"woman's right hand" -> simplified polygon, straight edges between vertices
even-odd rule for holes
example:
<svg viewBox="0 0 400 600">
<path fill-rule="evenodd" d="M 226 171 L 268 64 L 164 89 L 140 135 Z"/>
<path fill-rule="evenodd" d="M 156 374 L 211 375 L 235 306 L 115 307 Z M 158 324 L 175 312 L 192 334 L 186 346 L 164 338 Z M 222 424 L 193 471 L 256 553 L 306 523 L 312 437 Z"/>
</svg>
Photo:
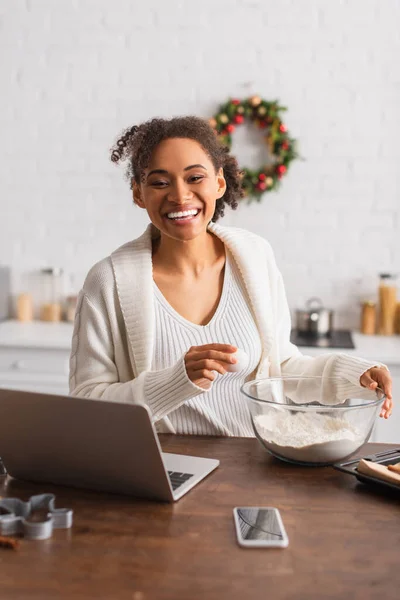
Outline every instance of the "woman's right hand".
<svg viewBox="0 0 400 600">
<path fill-rule="evenodd" d="M 216 371 L 221 374 L 226 374 L 228 365 L 236 363 L 238 361 L 231 355 L 237 351 L 237 347 L 227 344 L 214 343 L 205 345 L 191 347 L 184 357 L 186 371 L 189 378 L 194 384 L 207 390 L 217 375 L 211 371 Z"/>
</svg>

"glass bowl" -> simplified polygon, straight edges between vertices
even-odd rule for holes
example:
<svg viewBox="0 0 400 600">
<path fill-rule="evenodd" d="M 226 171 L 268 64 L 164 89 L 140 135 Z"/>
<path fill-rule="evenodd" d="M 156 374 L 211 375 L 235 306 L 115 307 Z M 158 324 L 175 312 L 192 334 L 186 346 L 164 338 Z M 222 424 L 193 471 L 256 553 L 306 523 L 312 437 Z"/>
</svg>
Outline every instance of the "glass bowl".
<svg viewBox="0 0 400 600">
<path fill-rule="evenodd" d="M 240 388 L 247 400 L 255 435 L 265 449 L 279 459 L 293 463 L 312 466 L 327 466 L 342 460 L 354 454 L 369 438 L 382 404 L 386 397 L 381 389 L 371 390 L 349 383 L 346 379 L 338 377 L 298 377 L 285 376 L 249 381 Z"/>
</svg>

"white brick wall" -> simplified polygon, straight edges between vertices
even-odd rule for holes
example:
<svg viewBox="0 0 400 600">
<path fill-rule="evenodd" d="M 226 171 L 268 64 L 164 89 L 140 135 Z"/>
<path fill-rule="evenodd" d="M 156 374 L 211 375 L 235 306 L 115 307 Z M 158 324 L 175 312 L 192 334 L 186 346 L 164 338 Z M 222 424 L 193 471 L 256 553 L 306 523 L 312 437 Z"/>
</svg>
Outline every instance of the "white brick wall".
<svg viewBox="0 0 400 600">
<path fill-rule="evenodd" d="M 359 289 L 374 289 L 376 273 L 383 270 L 400 271 L 400 179 L 399 175 L 400 103 L 400 34 L 400 0 L 350 0 L 346 1 L 296 0 L 204 0 L 200 3 L 187 0 L 118 0 L 3 0 L 0 5 L 1 155 L 1 216 L 0 261 L 13 267 L 15 292 L 22 287 L 26 271 L 48 265 L 59 265 L 75 276 L 74 285 L 79 287 L 84 274 L 92 264 L 125 241 L 142 233 L 147 220 L 144 213 L 131 206 L 129 188 L 120 171 L 108 161 L 108 150 L 121 129 L 154 115 L 167 116 L 193 113 L 208 117 L 230 96 L 257 93 L 268 99 L 276 98 L 289 107 L 286 120 L 291 134 L 298 138 L 305 161 L 294 163 L 279 192 L 266 195 L 261 205 L 242 205 L 238 211 L 227 215 L 224 223 L 243 226 L 267 237 L 273 245 L 285 280 L 291 307 L 301 306 L 310 295 L 321 295 L 326 304 L 338 310 L 338 326 L 357 325 Z M 239 157 L 245 158 L 245 132 L 234 140 Z"/>
</svg>

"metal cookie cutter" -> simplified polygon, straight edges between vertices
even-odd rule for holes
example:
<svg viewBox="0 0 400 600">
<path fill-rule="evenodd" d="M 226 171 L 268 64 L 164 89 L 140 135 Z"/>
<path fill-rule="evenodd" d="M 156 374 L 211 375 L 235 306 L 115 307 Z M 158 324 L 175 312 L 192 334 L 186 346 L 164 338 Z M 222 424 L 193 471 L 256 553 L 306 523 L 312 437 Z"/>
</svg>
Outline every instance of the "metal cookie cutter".
<svg viewBox="0 0 400 600">
<path fill-rule="evenodd" d="M 0 535 L 13 535 L 21 533 L 28 539 L 43 540 L 51 537 L 54 528 L 70 528 L 72 525 L 73 510 L 64 508 L 60 509 L 54 509 L 55 498 L 54 494 L 41 494 L 39 495 L 31 496 L 27 503 L 17 498 L 7 498 L 0 500 L 0 511 L 4 514 L 0 514 Z M 33 513 L 38 511 L 44 514 L 44 519 L 35 521 L 30 519 Z M 7 510 L 7 514 L 3 513 Z"/>
</svg>

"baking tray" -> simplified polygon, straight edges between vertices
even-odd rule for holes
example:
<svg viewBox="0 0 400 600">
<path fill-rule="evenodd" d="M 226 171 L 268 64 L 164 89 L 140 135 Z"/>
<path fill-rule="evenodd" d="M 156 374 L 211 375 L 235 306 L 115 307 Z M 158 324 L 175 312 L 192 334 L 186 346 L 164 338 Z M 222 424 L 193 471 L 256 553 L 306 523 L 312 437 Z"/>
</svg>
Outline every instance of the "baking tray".
<svg viewBox="0 0 400 600">
<path fill-rule="evenodd" d="M 400 448 L 394 448 L 396 449 L 389 450 L 347 461 L 331 465 L 336 469 L 354 476 L 361 482 L 383 488 L 395 490 L 400 494 L 400 485 L 386 481 L 364 474 L 358 472 L 357 468 L 358 464 L 361 459 L 367 460 L 384 465 L 400 462 Z"/>
</svg>

